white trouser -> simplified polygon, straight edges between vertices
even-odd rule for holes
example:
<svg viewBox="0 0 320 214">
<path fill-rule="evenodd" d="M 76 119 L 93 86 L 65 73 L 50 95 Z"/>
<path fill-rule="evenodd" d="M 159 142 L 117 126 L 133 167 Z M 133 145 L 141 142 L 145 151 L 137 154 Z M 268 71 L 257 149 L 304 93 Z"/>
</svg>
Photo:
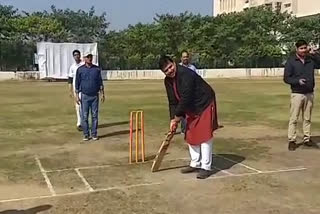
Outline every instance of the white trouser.
<svg viewBox="0 0 320 214">
<path fill-rule="evenodd" d="M 81 106 L 76 103 L 75 106 L 77 117 L 77 126 L 80 126 L 81 124 L 81 115 L 80 117 Z"/>
<path fill-rule="evenodd" d="M 201 168 L 207 170 L 211 170 L 212 160 L 212 154 L 213 142 L 213 138 L 208 141 L 203 143 L 200 145 L 190 145 L 189 143 L 189 151 L 191 158 L 190 166 L 196 168 Z"/>
<path fill-rule="evenodd" d="M 81 117 L 82 113 L 80 112 L 82 112 L 81 105 L 80 105 L 75 102 L 75 107 L 77 118 L 77 126 L 80 126 L 81 124 Z M 81 100 L 81 93 L 79 93 L 79 97 Z"/>
</svg>

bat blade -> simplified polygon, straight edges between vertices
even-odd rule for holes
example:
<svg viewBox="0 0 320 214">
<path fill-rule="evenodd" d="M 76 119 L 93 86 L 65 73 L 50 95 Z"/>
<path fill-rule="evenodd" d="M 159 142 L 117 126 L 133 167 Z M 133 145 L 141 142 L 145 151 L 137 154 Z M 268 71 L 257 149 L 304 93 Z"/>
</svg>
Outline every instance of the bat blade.
<svg viewBox="0 0 320 214">
<path fill-rule="evenodd" d="M 153 162 L 153 164 L 151 168 L 151 171 L 154 172 L 158 171 L 161 165 L 163 159 L 172 140 L 175 133 L 169 132 L 166 136 L 165 140 L 162 143 L 160 149 L 159 149 L 157 154 Z"/>
</svg>

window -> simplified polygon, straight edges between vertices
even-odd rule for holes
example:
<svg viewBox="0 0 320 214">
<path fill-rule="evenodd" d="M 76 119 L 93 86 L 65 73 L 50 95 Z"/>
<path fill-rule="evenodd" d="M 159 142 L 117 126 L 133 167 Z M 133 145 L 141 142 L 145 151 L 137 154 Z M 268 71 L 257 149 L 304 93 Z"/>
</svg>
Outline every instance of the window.
<svg viewBox="0 0 320 214">
<path fill-rule="evenodd" d="M 267 6 L 265 7 L 272 8 L 272 3 L 268 3 L 264 5 Z"/>
<path fill-rule="evenodd" d="M 291 3 L 286 3 L 285 5 L 284 3 L 284 8 L 288 8 L 291 7 Z"/>
<path fill-rule="evenodd" d="M 275 10 L 276 9 L 277 10 L 281 10 L 281 7 L 282 3 L 280 2 L 276 2 Z"/>
</svg>

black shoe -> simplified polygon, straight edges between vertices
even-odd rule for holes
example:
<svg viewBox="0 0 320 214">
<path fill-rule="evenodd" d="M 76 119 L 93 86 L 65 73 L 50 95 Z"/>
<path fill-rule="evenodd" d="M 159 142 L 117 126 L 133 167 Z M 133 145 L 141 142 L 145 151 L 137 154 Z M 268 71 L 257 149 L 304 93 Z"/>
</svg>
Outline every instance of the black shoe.
<svg viewBox="0 0 320 214">
<path fill-rule="evenodd" d="M 310 140 L 305 140 L 303 143 L 304 146 L 310 148 L 320 149 L 319 145 L 318 145 Z"/>
<path fill-rule="evenodd" d="M 304 140 L 303 145 L 309 147 L 313 147 L 314 145 L 314 143 L 312 141 L 308 140 L 309 141 L 305 141 Z"/>
<path fill-rule="evenodd" d="M 313 145 L 315 144 L 311 141 L 310 137 L 306 136 L 304 136 L 303 141 L 303 145 L 309 147 L 315 146 Z"/>
<path fill-rule="evenodd" d="M 200 169 L 196 168 L 188 166 L 188 167 L 181 169 L 181 173 L 184 174 L 186 174 L 196 172 Z"/>
<path fill-rule="evenodd" d="M 197 179 L 205 179 L 211 176 L 212 174 L 212 172 L 208 170 L 201 169 L 197 176 Z"/>
<path fill-rule="evenodd" d="M 83 139 L 84 142 L 86 142 L 90 140 L 91 139 L 87 136 L 84 136 Z"/>
<path fill-rule="evenodd" d="M 291 151 L 295 151 L 297 147 L 297 143 L 296 145 L 295 141 L 290 141 L 288 146 L 288 150 Z"/>
<path fill-rule="evenodd" d="M 79 131 L 83 131 L 82 127 L 81 126 L 80 124 L 78 127 L 77 125 L 77 130 Z"/>
</svg>

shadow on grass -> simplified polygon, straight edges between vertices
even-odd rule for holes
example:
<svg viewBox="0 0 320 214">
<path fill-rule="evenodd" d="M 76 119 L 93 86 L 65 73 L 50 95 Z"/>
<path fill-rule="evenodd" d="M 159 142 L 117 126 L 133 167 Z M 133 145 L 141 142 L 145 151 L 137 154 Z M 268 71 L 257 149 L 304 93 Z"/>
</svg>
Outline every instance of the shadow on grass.
<svg viewBox="0 0 320 214">
<path fill-rule="evenodd" d="M 245 157 L 233 154 L 214 154 L 212 158 L 212 167 L 211 176 L 223 170 L 227 170 L 232 168 L 234 166 L 244 161 L 245 159 Z M 171 170 L 175 169 L 179 169 L 189 166 L 186 164 L 183 165 L 165 168 L 158 170 L 158 172 L 163 171 Z"/>
<path fill-rule="evenodd" d="M 212 174 L 210 175 L 213 175 L 223 170 L 227 170 L 232 168 L 234 166 L 244 161 L 245 159 L 245 157 L 233 154 L 215 154 L 213 155 L 212 166 Z"/>
<path fill-rule="evenodd" d="M 116 126 L 122 125 L 129 124 L 129 121 L 124 121 L 120 122 L 109 123 L 98 125 L 98 128 L 106 128 Z"/>
<path fill-rule="evenodd" d="M 153 161 L 155 159 L 156 155 L 150 155 L 151 156 L 147 156 L 145 159 L 145 161 Z"/>
<path fill-rule="evenodd" d="M 44 205 L 40 206 L 32 208 L 25 210 L 11 210 L 1 211 L 0 214 L 37 214 L 44 211 L 48 210 L 52 208 L 52 205 Z"/>
<path fill-rule="evenodd" d="M 304 149 L 315 149 L 319 150 L 320 148 L 320 136 L 312 136 L 311 139 L 311 143 L 308 145 L 306 145 L 302 142 L 301 142 L 296 145 L 296 149 L 300 148 L 301 146 Z"/>
<path fill-rule="evenodd" d="M 101 137 L 101 139 L 110 137 L 122 135 L 126 135 L 130 133 L 130 130 L 121 130 L 123 131 L 118 131 L 114 132 L 99 136 L 100 139 Z"/>
<path fill-rule="evenodd" d="M 189 166 L 187 165 L 183 165 L 179 166 L 170 167 L 166 168 L 160 169 L 156 172 L 158 172 L 170 170 L 179 169 Z"/>
<path fill-rule="evenodd" d="M 319 144 L 320 144 L 320 136 L 312 136 L 311 139 L 314 143 Z"/>
</svg>

